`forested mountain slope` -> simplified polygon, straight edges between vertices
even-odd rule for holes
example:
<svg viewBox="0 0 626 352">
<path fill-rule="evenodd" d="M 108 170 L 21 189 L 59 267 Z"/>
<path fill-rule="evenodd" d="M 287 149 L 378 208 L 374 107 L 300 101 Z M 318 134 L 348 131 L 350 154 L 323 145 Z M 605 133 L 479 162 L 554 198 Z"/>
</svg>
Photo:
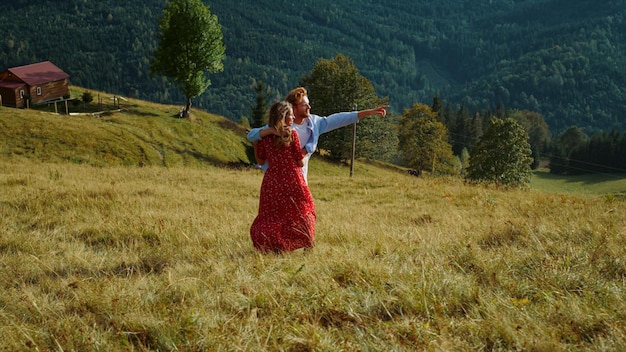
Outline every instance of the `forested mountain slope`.
<svg viewBox="0 0 626 352">
<path fill-rule="evenodd" d="M 301 76 L 309 72 L 319 58 L 331 58 L 340 52 L 352 59 L 362 74 L 371 81 L 380 96 L 389 96 L 393 111 L 399 113 L 416 102 L 430 103 L 434 95 L 454 105 L 462 103 L 472 109 L 495 108 L 500 102 L 508 108 L 528 109 L 541 112 L 554 133 L 574 124 L 588 131 L 615 129 L 626 130 L 626 75 L 624 1 L 606 0 L 602 4 L 589 0 L 447 0 L 443 1 L 407 0 L 381 1 L 331 0 L 304 0 L 297 2 L 279 0 L 231 1 L 205 1 L 221 23 L 227 55 L 224 72 L 212 76 L 212 85 L 205 94 L 194 100 L 195 106 L 237 120 L 248 113 L 254 99 L 253 81 L 262 79 L 278 98 L 297 84 Z M 156 43 L 157 22 L 166 1 L 137 1 L 121 3 L 110 0 L 71 0 L 62 2 L 41 0 L 4 0 L 0 5 L 0 69 L 49 59 L 70 74 L 72 84 L 158 102 L 183 104 L 183 96 L 162 77 L 149 77 L 149 62 Z"/>
</svg>

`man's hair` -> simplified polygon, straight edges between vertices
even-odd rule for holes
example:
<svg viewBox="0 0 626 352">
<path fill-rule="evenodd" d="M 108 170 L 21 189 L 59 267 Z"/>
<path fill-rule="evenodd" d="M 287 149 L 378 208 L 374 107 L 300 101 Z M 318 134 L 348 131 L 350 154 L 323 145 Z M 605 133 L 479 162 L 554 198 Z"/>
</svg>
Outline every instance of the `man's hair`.
<svg viewBox="0 0 626 352">
<path fill-rule="evenodd" d="M 294 106 L 299 105 L 304 97 L 307 96 L 307 90 L 303 87 L 297 87 L 290 91 L 286 97 L 285 100 Z"/>
</svg>

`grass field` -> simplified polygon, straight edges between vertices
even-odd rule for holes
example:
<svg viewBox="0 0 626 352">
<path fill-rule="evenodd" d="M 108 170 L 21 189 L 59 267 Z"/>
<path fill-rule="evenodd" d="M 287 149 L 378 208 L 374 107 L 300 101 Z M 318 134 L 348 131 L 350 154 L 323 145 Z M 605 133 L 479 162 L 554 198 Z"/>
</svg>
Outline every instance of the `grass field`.
<svg viewBox="0 0 626 352">
<path fill-rule="evenodd" d="M 357 161 L 353 178 L 347 168 L 313 158 L 308 177 L 317 208 L 316 246 L 312 251 L 263 256 L 253 249 L 248 230 L 256 214 L 262 174 L 254 168 L 244 167 L 248 157 L 243 128 L 209 114 L 196 112 L 193 121 L 173 119 L 176 108 L 133 102 L 125 111 L 101 118 L 60 116 L 0 108 L 0 351 L 596 351 L 626 351 L 626 206 L 622 181 L 562 180 L 540 172 L 529 190 L 507 190 L 467 185 L 457 179 L 408 176 L 405 172 Z"/>
<path fill-rule="evenodd" d="M 626 200 L 626 174 L 602 174 L 598 173 L 573 176 L 565 176 L 553 175 L 546 171 L 535 171 L 531 183 L 531 187 L 540 190 L 553 193 L 567 193 L 597 195 L 610 195 L 619 197 Z"/>
<path fill-rule="evenodd" d="M 11 160 L 0 165 L 0 269 L 0 337 L 3 350 L 111 351 L 202 350 L 231 351 L 274 350 L 308 351 L 511 350 L 561 351 L 616 351 L 626 349 L 625 252 L 626 205 L 623 201 L 585 195 L 552 194 L 536 191 L 504 191 L 464 185 L 454 180 L 420 178 L 359 164 L 352 179 L 346 175 L 347 169 L 313 160 L 309 178 L 318 209 L 317 244 L 313 251 L 263 256 L 253 250 L 247 231 L 256 213 L 261 173 L 252 169 L 235 170 L 213 167 L 107 167 Z"/>
</svg>

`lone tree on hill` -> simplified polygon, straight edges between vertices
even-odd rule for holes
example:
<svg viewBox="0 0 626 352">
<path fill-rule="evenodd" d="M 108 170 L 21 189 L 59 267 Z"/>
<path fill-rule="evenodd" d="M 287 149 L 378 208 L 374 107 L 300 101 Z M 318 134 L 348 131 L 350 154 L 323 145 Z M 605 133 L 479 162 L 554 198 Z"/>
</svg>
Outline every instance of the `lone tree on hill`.
<svg viewBox="0 0 626 352">
<path fill-rule="evenodd" d="M 487 131 L 481 136 L 477 145 L 472 151 L 466 177 L 469 181 L 494 183 L 499 186 L 520 187 L 529 183 L 531 174 L 532 154 L 528 136 L 523 127 L 511 118 L 501 119 L 493 117 L 490 121 Z"/>
<path fill-rule="evenodd" d="M 163 15 L 158 22 L 160 32 L 157 36 L 159 43 L 150 66 L 151 75 L 161 75 L 169 78 L 174 84 L 186 97 L 186 105 L 184 111 L 184 117 L 188 117 L 191 106 L 191 99 L 202 94 L 211 84 L 207 75 L 223 71 L 223 60 L 225 56 L 225 48 L 222 41 L 223 36 L 216 16 L 211 14 L 209 7 L 203 4 L 201 0 L 169 0 L 163 11 Z"/>
</svg>

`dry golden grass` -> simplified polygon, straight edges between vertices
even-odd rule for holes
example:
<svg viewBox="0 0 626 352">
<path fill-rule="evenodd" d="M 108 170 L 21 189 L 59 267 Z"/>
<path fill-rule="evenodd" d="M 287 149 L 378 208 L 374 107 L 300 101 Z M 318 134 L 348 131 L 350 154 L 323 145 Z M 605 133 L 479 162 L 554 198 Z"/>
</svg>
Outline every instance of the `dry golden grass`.
<svg viewBox="0 0 626 352">
<path fill-rule="evenodd" d="M 9 351 L 394 351 L 475 351 L 479 350 L 580 351 L 626 351 L 626 203 L 615 198 L 545 193 L 534 191 L 507 191 L 466 185 L 456 180 L 415 177 L 359 163 L 351 179 L 347 169 L 313 159 L 308 179 L 318 208 L 317 245 L 312 251 L 263 256 L 253 250 L 248 229 L 256 214 L 262 174 L 254 169 L 232 170 L 214 167 L 102 167 L 64 163 L 43 163 L 14 157 L 2 159 L 0 170 L 0 348 Z"/>
</svg>

